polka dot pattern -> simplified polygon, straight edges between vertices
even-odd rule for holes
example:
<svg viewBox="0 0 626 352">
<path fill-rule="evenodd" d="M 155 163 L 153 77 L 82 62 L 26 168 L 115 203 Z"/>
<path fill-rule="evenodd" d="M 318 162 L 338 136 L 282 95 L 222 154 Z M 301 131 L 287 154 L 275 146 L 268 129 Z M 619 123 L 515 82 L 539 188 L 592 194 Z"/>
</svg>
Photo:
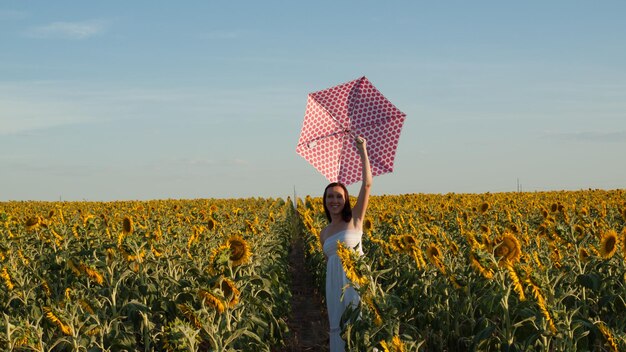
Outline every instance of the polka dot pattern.
<svg viewBox="0 0 626 352">
<path fill-rule="evenodd" d="M 357 135 L 367 139 L 367 148 L 373 176 L 392 172 L 397 147 L 401 131 L 406 115 L 398 109 L 381 94 L 369 81 L 365 76 L 361 78 L 327 89 L 309 94 L 302 128 L 296 151 L 300 155 L 311 164 L 331 182 L 341 182 L 347 185 L 361 181 L 362 167 L 354 139 Z"/>
</svg>

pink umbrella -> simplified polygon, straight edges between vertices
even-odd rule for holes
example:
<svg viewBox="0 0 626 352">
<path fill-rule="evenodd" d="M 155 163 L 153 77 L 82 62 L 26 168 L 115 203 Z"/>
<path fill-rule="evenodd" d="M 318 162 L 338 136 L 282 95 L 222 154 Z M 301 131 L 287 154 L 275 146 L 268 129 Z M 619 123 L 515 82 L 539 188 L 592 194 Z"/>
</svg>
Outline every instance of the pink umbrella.
<svg viewBox="0 0 626 352">
<path fill-rule="evenodd" d="M 363 136 L 367 141 L 367 148 L 373 176 L 392 172 L 397 147 L 401 131 L 406 115 L 399 110 L 372 85 L 366 77 L 361 78 L 327 89 L 309 94 L 302 128 L 296 151 L 300 155 L 311 164 L 331 182 L 339 182 L 348 185 L 361 180 L 361 164 L 354 140 L 355 136 Z"/>
</svg>

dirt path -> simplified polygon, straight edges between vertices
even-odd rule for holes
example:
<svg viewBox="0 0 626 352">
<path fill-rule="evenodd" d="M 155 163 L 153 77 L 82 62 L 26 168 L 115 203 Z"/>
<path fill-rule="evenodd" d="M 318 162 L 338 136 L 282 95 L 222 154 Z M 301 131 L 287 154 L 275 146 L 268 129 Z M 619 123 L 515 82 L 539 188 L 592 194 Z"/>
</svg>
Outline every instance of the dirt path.
<svg viewBox="0 0 626 352">
<path fill-rule="evenodd" d="M 313 279 L 310 273 L 306 269 L 304 261 L 304 255 L 301 237 L 297 236 L 293 239 L 292 248 L 289 259 L 290 263 L 290 271 L 292 286 L 292 297 L 291 302 L 292 314 L 288 321 L 290 332 L 289 338 L 286 343 L 286 347 L 280 352 L 312 351 L 321 352 L 328 351 L 328 319 L 323 306 L 320 293 L 313 286 Z"/>
</svg>

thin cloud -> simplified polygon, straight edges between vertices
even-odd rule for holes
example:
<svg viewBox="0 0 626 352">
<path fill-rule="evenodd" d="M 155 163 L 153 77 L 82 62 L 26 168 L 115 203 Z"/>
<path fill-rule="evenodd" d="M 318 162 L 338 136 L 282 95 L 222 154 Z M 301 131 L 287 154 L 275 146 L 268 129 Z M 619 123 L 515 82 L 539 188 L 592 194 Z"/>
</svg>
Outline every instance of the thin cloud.
<svg viewBox="0 0 626 352">
<path fill-rule="evenodd" d="M 35 131 L 60 126 L 87 122 L 96 120 L 83 105 L 86 99 L 79 94 L 80 90 L 76 88 L 69 88 L 62 82 L 29 81 L 24 83 L 6 82 L 0 82 L 0 105 L 3 109 L 0 113 L 0 136 L 14 134 L 28 134 Z"/>
<path fill-rule="evenodd" d="M 82 40 L 104 33 L 106 29 L 106 23 L 101 20 L 89 20 L 91 21 L 71 22 L 54 22 L 48 25 L 33 27 L 26 32 L 26 35 L 33 38 L 50 39 L 63 39 Z"/>
</svg>

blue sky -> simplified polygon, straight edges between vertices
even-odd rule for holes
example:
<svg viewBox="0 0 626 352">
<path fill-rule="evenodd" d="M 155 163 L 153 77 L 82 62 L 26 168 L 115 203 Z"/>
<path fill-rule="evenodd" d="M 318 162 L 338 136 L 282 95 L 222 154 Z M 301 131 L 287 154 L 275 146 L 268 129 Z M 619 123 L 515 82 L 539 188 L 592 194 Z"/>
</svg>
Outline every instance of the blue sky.
<svg viewBox="0 0 626 352">
<path fill-rule="evenodd" d="M 375 177 L 373 194 L 515 192 L 518 180 L 525 191 L 626 188 L 626 44 L 626 1 L 319 1 L 315 2 L 293 1 L 2 1 L 0 8 L 0 200 L 99 200 L 278 197 L 311 195 L 319 196 L 327 181 L 295 152 L 308 93 L 365 76 L 407 116 L 396 156 L 394 173 Z"/>
</svg>

